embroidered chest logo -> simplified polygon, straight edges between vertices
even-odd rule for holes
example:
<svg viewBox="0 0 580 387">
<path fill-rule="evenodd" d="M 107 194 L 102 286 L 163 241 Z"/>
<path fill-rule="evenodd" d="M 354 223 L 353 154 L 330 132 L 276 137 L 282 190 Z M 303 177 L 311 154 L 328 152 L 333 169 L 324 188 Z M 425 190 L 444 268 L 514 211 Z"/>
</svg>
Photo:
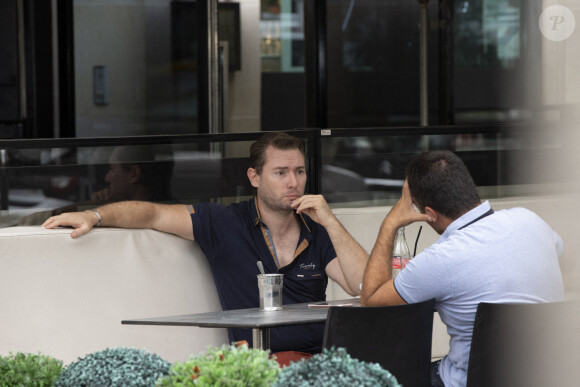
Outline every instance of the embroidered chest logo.
<svg viewBox="0 0 580 387">
<path fill-rule="evenodd" d="M 316 269 L 316 265 L 313 263 L 307 264 L 302 263 L 299 267 L 303 270 L 307 270 L 312 271 Z"/>
</svg>

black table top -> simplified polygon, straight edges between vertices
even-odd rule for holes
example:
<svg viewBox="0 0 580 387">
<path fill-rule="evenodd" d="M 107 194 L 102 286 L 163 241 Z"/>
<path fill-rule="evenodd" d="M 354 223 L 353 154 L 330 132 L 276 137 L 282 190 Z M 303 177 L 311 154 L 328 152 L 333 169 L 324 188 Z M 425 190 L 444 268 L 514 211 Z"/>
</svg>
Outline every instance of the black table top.
<svg viewBox="0 0 580 387">
<path fill-rule="evenodd" d="M 121 324 L 146 325 L 188 326 L 228 328 L 232 327 L 243 328 L 268 328 L 293 325 L 302 325 L 316 323 L 321 323 L 326 321 L 328 312 L 328 307 L 309 307 L 309 303 L 284 305 L 282 311 L 274 311 L 268 312 L 259 310 L 259 308 L 243 309 L 171 316 L 135 319 L 131 320 L 123 320 Z M 351 299 L 329 302 L 330 305 L 347 304 L 361 305 L 358 299 Z"/>
</svg>

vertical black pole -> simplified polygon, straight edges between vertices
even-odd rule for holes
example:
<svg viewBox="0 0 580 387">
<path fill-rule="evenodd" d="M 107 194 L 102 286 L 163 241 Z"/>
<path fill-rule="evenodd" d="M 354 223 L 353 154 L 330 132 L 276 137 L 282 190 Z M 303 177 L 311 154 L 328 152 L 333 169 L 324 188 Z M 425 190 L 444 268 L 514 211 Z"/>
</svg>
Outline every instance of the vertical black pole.
<svg viewBox="0 0 580 387">
<path fill-rule="evenodd" d="M 197 41 L 193 43 L 196 44 L 198 51 L 197 62 L 198 70 L 197 74 L 198 78 L 198 133 L 209 133 L 209 112 L 210 108 L 209 101 L 209 93 L 210 81 L 208 76 L 209 70 L 209 57 L 210 53 L 208 43 L 210 39 L 208 29 L 209 22 L 208 17 L 208 0 L 195 1 L 196 16 L 196 20 L 191 22 L 197 26 Z"/>
<path fill-rule="evenodd" d="M 428 37 L 429 31 L 428 8 L 428 4 L 429 0 L 419 0 L 420 5 L 419 40 L 419 61 L 420 97 L 420 126 L 427 126 L 429 117 L 428 100 Z"/>
<path fill-rule="evenodd" d="M 72 138 L 76 137 L 75 88 L 74 38 L 73 0 L 58 0 L 57 5 L 58 57 L 59 69 L 59 122 L 60 128 L 55 128 L 59 133 L 59 137 L 67 137 Z"/>
<path fill-rule="evenodd" d="M 440 22 L 439 39 L 439 114 L 438 124 L 442 125 L 454 125 L 454 68 L 454 0 L 439 0 L 439 18 Z"/>
<path fill-rule="evenodd" d="M 317 128 L 326 128 L 328 124 L 327 119 L 327 112 L 328 106 L 327 95 L 326 40 L 327 42 L 326 25 L 326 0 L 306 0 L 304 5 L 305 21 L 305 56 L 306 78 L 306 123 L 308 127 Z"/>
<path fill-rule="evenodd" d="M 7 149 L 0 149 L 0 210 L 8 210 L 8 206 L 9 198 L 8 199 L 9 192 L 8 179 L 6 171 L 8 159 L 7 161 Z"/>
</svg>

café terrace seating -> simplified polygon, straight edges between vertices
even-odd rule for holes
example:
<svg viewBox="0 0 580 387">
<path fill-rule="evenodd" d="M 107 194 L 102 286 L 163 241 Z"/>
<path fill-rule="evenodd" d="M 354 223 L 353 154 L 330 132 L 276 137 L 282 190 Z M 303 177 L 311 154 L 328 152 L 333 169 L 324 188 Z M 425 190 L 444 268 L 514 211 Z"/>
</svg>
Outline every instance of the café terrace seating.
<svg viewBox="0 0 580 387">
<path fill-rule="evenodd" d="M 201 249 L 194 243 L 176 236 L 151 230 L 124 229 L 99 227 L 87 235 L 76 239 L 70 237 L 71 228 L 46 230 L 38 226 L 0 228 L 0 313 L 2 317 L 0 333 L 0 353 L 4 355 L 10 352 L 43 352 L 68 362 L 92 352 L 115 346 L 145 348 L 172 362 L 185 360 L 192 354 L 197 354 L 211 346 L 220 346 L 228 342 L 226 330 L 222 328 L 178 327 L 122 325 L 122 320 L 219 311 L 219 301 L 209 266 Z M 335 210 L 339 219 L 368 252 L 372 248 L 380 225 L 390 207 L 370 207 L 366 208 L 342 208 Z M 437 315 L 434 320 L 432 357 L 441 357 L 448 351 L 448 337 L 445 329 Z M 327 300 L 340 300 L 352 297 L 331 280 L 327 289 Z M 431 244 L 438 237 L 434 231 L 423 227 L 420 244 Z M 415 235 L 419 226 L 408 227 L 409 238 Z"/>
<path fill-rule="evenodd" d="M 100 227 L 82 238 L 70 239 L 70 229 L 46 230 L 38 226 L 0 228 L 0 354 L 6 355 L 10 352 L 46 353 L 67 363 L 92 352 L 118 346 L 148 349 L 171 362 L 186 360 L 192 354 L 197 354 L 211 346 L 219 346 L 228 342 L 225 329 L 216 328 L 121 325 L 121 320 L 217 311 L 220 307 L 212 276 L 203 253 L 196 244 L 175 236 L 150 230 L 132 230 Z M 493 199 L 492 205 L 496 210 L 518 206 L 523 206 L 535 211 L 562 235 L 567 245 L 563 266 L 570 296 L 574 296 L 572 285 L 578 283 L 574 269 L 574 254 L 580 241 L 573 228 L 568 227 L 569 209 L 580 208 L 576 203 L 566 203 L 562 198 Z M 334 208 L 338 218 L 368 252 L 372 249 L 381 223 L 390 207 Z M 447 354 L 449 337 L 437 313 L 434 314 L 431 357 L 437 359 Z M 423 225 L 417 251 L 422 250 L 437 240 L 438 236 L 430 227 Z M 331 282 L 327 290 L 328 300 L 340 300 L 350 297 L 336 284 Z M 411 250 L 420 224 L 412 224 L 405 229 Z"/>
</svg>

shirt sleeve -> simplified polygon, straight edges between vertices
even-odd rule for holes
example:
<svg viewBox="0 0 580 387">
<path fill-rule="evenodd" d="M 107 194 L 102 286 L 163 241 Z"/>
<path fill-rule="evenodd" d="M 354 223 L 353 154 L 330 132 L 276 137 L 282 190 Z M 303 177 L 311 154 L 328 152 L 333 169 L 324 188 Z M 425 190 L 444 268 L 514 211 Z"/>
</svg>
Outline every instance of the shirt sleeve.
<svg viewBox="0 0 580 387">
<path fill-rule="evenodd" d="M 404 270 L 402 270 L 394 280 L 394 285 L 396 290 L 403 299 L 408 303 L 414 303 L 424 301 L 433 298 L 439 300 L 449 295 L 449 285 L 451 282 L 444 255 L 438 254 L 437 249 L 432 246 L 419 254 L 408 263 Z"/>
<path fill-rule="evenodd" d="M 554 230 L 554 236 L 557 254 L 558 254 L 558 259 L 561 259 L 564 253 L 565 247 L 565 245 L 563 239 L 559 236 L 561 235 L 557 234 Z"/>
<path fill-rule="evenodd" d="M 223 232 L 219 230 L 227 230 L 227 218 L 224 213 L 226 211 L 224 207 L 208 203 L 201 203 L 193 206 L 194 210 L 191 215 L 194 238 L 206 255 L 208 259 L 210 259 L 217 256 L 221 250 Z"/>
</svg>

